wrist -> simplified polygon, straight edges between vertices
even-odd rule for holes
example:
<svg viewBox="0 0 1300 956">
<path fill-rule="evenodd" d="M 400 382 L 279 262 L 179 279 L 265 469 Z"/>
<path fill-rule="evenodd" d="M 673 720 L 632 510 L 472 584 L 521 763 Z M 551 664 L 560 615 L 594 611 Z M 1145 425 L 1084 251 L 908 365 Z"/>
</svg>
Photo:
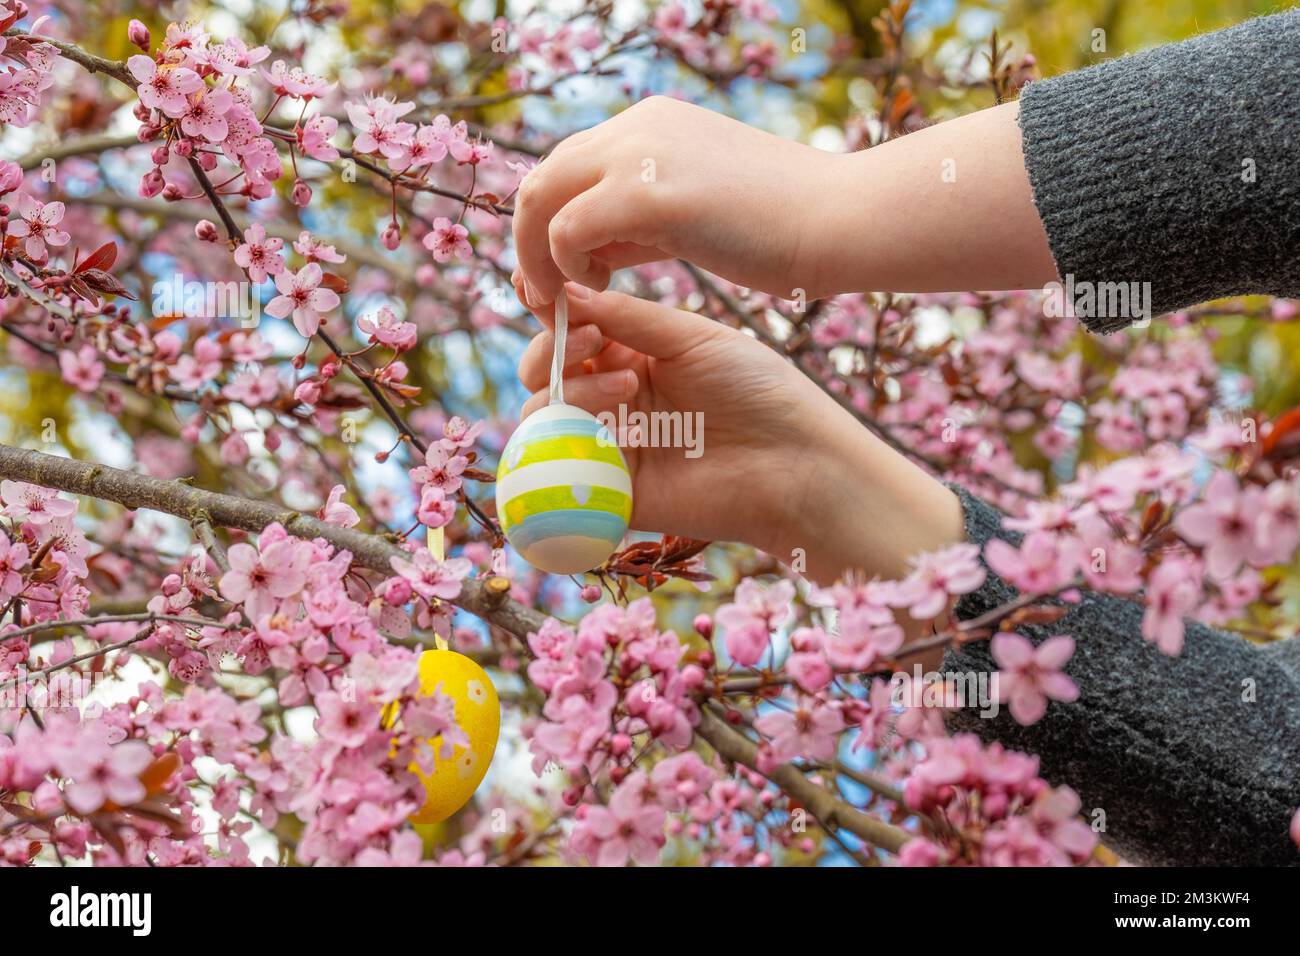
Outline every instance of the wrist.
<svg viewBox="0 0 1300 956">
<path fill-rule="evenodd" d="M 883 442 L 836 405 L 834 415 L 822 415 L 805 458 L 800 493 L 786 496 L 787 514 L 780 523 L 781 539 L 768 551 L 787 564 L 803 555 L 807 577 L 827 585 L 850 571 L 894 581 L 907 575 L 911 558 L 921 553 L 942 549 L 965 539 L 961 501 L 941 482 Z"/>
</svg>

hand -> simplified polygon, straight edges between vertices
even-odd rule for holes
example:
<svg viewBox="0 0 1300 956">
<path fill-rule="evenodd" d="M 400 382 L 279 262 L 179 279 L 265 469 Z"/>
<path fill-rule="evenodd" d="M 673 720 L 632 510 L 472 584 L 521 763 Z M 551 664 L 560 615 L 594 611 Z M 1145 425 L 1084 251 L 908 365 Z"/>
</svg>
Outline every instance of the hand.
<svg viewBox="0 0 1300 956">
<path fill-rule="evenodd" d="M 513 220 L 523 300 L 531 308 L 552 303 L 565 278 L 603 291 L 613 269 L 680 256 L 736 283 L 788 298 L 800 287 L 809 295 L 821 257 L 815 245 L 828 239 L 820 227 L 834 199 L 831 184 L 846 158 L 775 136 L 714 112 L 669 98 L 650 97 L 598 126 L 567 138 L 521 182 Z"/>
<path fill-rule="evenodd" d="M 1035 208 L 1023 157 L 1017 101 L 986 109 L 854 153 L 833 154 L 763 132 L 716 113 L 674 100 L 653 96 L 598 126 L 568 138 L 521 182 L 513 223 L 519 265 L 515 277 L 523 302 L 532 309 L 552 302 L 565 277 L 597 290 L 605 289 L 613 269 L 677 256 L 733 282 L 777 296 L 814 298 L 850 291 L 911 292 L 1038 288 L 1058 277 L 1046 234 Z"/>
<path fill-rule="evenodd" d="M 689 458 L 682 447 L 625 447 L 634 486 L 632 528 L 705 539 L 746 542 L 789 564 L 796 548 L 806 553 L 808 577 L 828 584 L 851 568 L 890 579 L 903 576 L 910 556 L 960 541 L 964 537 L 960 504 L 946 487 L 879 440 L 792 365 L 752 337 L 694 314 L 614 292 L 596 294 L 569 282 L 569 335 L 566 349 L 565 400 L 593 413 L 625 411 L 702 417 L 701 455 Z M 534 338 L 520 361 L 519 378 L 534 393 L 523 406 L 522 417 L 546 405 L 554 335 L 547 329 Z M 552 309 L 538 310 L 548 327 L 553 321 Z"/>
</svg>

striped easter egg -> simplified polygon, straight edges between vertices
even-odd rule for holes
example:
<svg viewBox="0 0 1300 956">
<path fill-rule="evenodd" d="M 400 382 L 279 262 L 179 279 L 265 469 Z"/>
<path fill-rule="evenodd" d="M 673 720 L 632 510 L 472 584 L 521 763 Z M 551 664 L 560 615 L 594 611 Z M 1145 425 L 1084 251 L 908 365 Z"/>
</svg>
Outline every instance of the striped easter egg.
<svg viewBox="0 0 1300 956">
<path fill-rule="evenodd" d="M 574 574 L 599 566 L 614 552 L 627 530 L 632 508 L 632 482 L 623 454 L 606 428 L 592 414 L 563 402 L 546 406 L 523 421 L 504 448 L 497 472 L 496 497 L 498 518 L 508 540 L 529 564 L 549 573 Z"/>
</svg>

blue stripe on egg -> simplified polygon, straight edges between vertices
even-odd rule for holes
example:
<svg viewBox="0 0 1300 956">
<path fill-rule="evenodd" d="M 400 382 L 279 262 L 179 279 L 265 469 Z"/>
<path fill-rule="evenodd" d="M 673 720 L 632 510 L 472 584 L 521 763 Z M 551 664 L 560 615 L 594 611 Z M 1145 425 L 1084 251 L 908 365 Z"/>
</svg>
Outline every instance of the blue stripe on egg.
<svg viewBox="0 0 1300 956">
<path fill-rule="evenodd" d="M 611 551 L 620 542 L 626 530 L 626 524 L 620 516 L 606 512 L 585 510 L 558 510 L 531 516 L 510 530 L 510 541 L 518 550 L 526 551 L 539 541 L 554 537 L 577 535 L 604 540 L 611 544 Z"/>
</svg>

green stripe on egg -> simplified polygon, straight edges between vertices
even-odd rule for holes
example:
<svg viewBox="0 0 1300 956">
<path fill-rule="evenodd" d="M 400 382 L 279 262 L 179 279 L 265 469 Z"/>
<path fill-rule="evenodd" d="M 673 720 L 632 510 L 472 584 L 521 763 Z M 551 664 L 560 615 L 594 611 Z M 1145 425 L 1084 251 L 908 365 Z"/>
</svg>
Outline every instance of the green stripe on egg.
<svg viewBox="0 0 1300 956">
<path fill-rule="evenodd" d="M 497 476 L 497 511 L 505 536 L 526 561 L 543 571 L 570 575 L 599 566 L 616 550 L 626 532 L 632 509 L 632 482 L 624 457 L 607 430 L 587 411 L 558 402 L 539 410 L 521 424 L 503 450 Z"/>
</svg>

